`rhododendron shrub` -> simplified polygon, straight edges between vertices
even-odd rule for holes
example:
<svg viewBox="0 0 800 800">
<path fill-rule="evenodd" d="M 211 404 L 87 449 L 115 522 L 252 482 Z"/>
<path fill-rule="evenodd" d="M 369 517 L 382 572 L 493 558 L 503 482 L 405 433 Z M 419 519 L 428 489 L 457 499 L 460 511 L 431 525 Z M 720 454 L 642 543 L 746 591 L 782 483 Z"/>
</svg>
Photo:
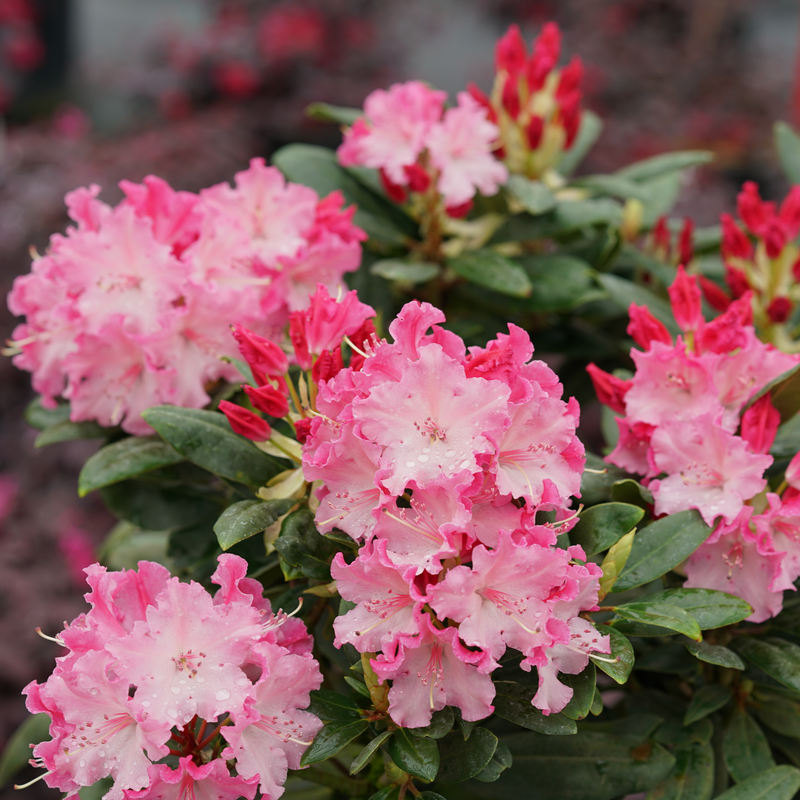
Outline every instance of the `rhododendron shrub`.
<svg viewBox="0 0 800 800">
<path fill-rule="evenodd" d="M 160 564 L 141 561 L 137 571 L 110 572 L 97 564 L 86 569 L 91 610 L 65 626 L 55 639 L 66 651 L 45 684 L 33 682 L 25 688 L 30 711 L 49 715 L 51 740 L 34 747 L 34 762 L 47 770 L 44 776 L 46 783 L 70 794 L 109 775 L 114 781 L 105 798 L 208 797 L 228 798 L 281 797 L 288 768 L 297 769 L 300 757 L 323 723 L 305 709 L 322 680 L 317 662 L 311 655 L 312 641 L 302 622 L 272 611 L 260 584 L 246 576 L 247 563 L 237 556 L 223 555 L 211 580 L 220 587 L 213 596 L 197 583 L 182 583 Z M 160 763 L 168 754 L 178 758 L 174 763 Z"/>
<path fill-rule="evenodd" d="M 99 186 L 69 193 L 66 204 L 74 224 L 65 235 L 53 235 L 48 252 L 34 261 L 31 274 L 17 278 L 8 299 L 11 311 L 27 319 L 15 329 L 16 365 L 33 373 L 33 385 L 49 408 L 61 397 L 70 402 L 72 421 L 95 420 L 104 426 L 121 424 L 127 432 L 141 434 L 150 430 L 140 415 L 145 408 L 163 403 L 200 409 L 209 402 L 208 388 L 221 379 L 236 381 L 240 376 L 228 359 L 237 353 L 228 329 L 236 320 L 278 339 L 290 313 L 303 306 L 319 281 L 336 292 L 344 274 L 358 267 L 364 233 L 350 222 L 355 209 L 343 210 L 341 194 L 334 193 L 321 200 L 309 187 L 287 183 L 278 170 L 255 158 L 248 169 L 237 174 L 234 187 L 223 183 L 194 194 L 175 190 L 153 175 L 140 184 L 121 182 L 126 198 L 114 208 L 98 200 Z"/>
</svg>

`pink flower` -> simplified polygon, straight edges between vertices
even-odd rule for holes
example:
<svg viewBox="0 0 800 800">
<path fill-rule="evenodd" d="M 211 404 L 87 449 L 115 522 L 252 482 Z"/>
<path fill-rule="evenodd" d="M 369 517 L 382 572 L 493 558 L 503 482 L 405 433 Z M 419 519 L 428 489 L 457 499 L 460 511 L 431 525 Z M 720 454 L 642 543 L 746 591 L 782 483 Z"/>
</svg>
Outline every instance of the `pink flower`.
<svg viewBox="0 0 800 800">
<path fill-rule="evenodd" d="M 179 758 L 179 765 L 176 770 L 165 764 L 150 766 L 150 785 L 141 791 L 125 791 L 126 800 L 185 800 L 189 798 L 196 800 L 236 800 L 241 797 L 253 800 L 256 790 L 256 778 L 245 779 L 239 776 L 231 776 L 224 761 L 218 758 L 200 766 L 195 765 L 191 755 Z"/>
</svg>

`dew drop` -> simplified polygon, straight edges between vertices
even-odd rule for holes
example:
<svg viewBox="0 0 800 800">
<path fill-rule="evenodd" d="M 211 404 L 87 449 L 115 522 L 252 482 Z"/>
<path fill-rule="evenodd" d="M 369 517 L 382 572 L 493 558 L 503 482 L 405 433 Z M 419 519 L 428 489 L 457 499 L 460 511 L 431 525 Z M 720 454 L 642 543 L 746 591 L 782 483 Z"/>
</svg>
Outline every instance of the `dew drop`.
<svg viewBox="0 0 800 800">
<path fill-rule="evenodd" d="M 177 718 L 178 714 L 176 709 L 168 709 L 166 712 L 167 716 L 171 718 Z"/>
<path fill-rule="evenodd" d="M 471 463 L 469 460 L 466 459 L 461 462 L 459 466 L 461 469 L 465 469 L 469 467 L 470 467 Z"/>
<path fill-rule="evenodd" d="M 81 759 L 79 762 L 79 767 L 85 767 L 86 762 L 84 761 L 86 760 Z"/>
<path fill-rule="evenodd" d="M 111 766 L 110 762 L 106 761 L 103 765 L 104 769 L 108 770 Z"/>
<path fill-rule="evenodd" d="M 429 460 L 429 456 L 427 454 L 423 453 L 417 456 L 417 460 L 421 463 L 425 463 Z"/>
<path fill-rule="evenodd" d="M 235 681 L 236 685 L 242 687 L 248 685 L 250 682 L 245 678 L 240 678 Z"/>
<path fill-rule="evenodd" d="M 455 454 L 455 450 L 451 449 L 449 449 L 445 451 L 444 456 L 447 458 L 452 458 Z"/>
<path fill-rule="evenodd" d="M 171 692 L 176 695 L 180 694 L 182 690 L 181 689 L 180 687 L 176 686 L 172 686 L 171 688 Z"/>
<path fill-rule="evenodd" d="M 408 468 L 416 466 L 415 462 L 413 461 L 407 461 L 406 463 L 406 467 L 408 467 Z"/>
<path fill-rule="evenodd" d="M 218 701 L 223 701 L 229 699 L 231 695 L 229 691 L 224 689 L 222 689 L 216 692 L 215 697 Z"/>
<path fill-rule="evenodd" d="M 94 696 L 98 694 L 98 690 L 97 688 L 93 688 L 91 689 L 90 690 L 90 694 Z"/>
<path fill-rule="evenodd" d="M 158 694 L 157 693 L 153 693 L 152 696 L 155 700 L 156 699 L 158 698 Z"/>
<path fill-rule="evenodd" d="M 143 708 L 148 708 L 151 706 L 151 702 L 148 700 L 144 700 L 141 704 Z"/>
<path fill-rule="evenodd" d="M 100 757 L 104 757 L 106 754 L 105 750 L 102 750 L 102 749 L 98 751 L 98 756 Z"/>
<path fill-rule="evenodd" d="M 430 447 L 425 447 L 422 452 L 425 453 L 430 453 Z"/>
<path fill-rule="evenodd" d="M 196 679 L 196 683 L 201 684 L 205 682 L 205 678 L 204 678 L 201 676 L 200 676 Z"/>
</svg>

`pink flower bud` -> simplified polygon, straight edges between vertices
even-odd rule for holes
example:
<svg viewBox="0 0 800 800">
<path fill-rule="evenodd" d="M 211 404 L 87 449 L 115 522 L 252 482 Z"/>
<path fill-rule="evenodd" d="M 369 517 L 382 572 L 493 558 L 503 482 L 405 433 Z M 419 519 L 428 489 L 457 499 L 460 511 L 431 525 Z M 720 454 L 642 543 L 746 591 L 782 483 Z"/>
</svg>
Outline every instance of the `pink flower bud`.
<svg viewBox="0 0 800 800">
<path fill-rule="evenodd" d="M 704 276 L 699 275 L 698 278 L 703 295 L 711 307 L 718 311 L 723 312 L 727 309 L 731 302 L 730 296 L 717 284 Z"/>
<path fill-rule="evenodd" d="M 775 324 L 781 324 L 787 321 L 793 309 L 793 305 L 790 299 L 785 296 L 779 296 L 772 300 L 766 310 L 768 316 L 771 322 Z"/>
<path fill-rule="evenodd" d="M 271 428 L 268 422 L 251 411 L 228 401 L 222 400 L 218 407 L 226 416 L 234 432 L 254 441 L 265 441 L 269 439 L 271 434 Z"/>
<path fill-rule="evenodd" d="M 684 219 L 684 224 L 679 239 L 679 263 L 686 265 L 692 261 L 694 255 L 694 251 L 692 238 L 694 230 L 694 222 L 688 217 Z"/>
<path fill-rule="evenodd" d="M 768 392 L 752 404 L 743 414 L 741 424 L 741 436 L 749 445 L 752 452 L 760 454 L 767 454 L 773 442 L 780 422 L 780 414 L 773 406 Z"/>
<path fill-rule="evenodd" d="M 737 198 L 737 213 L 749 230 L 757 235 L 761 235 L 763 228 L 774 215 L 775 210 L 774 203 L 766 203 L 761 199 L 758 188 L 755 182 L 747 181 Z"/>
<path fill-rule="evenodd" d="M 281 418 L 287 415 L 289 411 L 289 406 L 287 397 L 280 390 L 268 385 L 257 388 L 246 386 L 244 388 L 251 402 L 256 409 L 265 413 L 272 417 Z"/>
<path fill-rule="evenodd" d="M 652 341 L 659 341 L 668 345 L 672 345 L 672 337 L 664 324 L 654 317 L 647 307 L 631 304 L 629 311 L 630 321 L 626 331 L 639 346 L 647 351 Z"/>
<path fill-rule="evenodd" d="M 474 202 L 470 199 L 460 204 L 450 205 L 446 206 L 445 211 L 449 217 L 456 219 L 466 217 L 472 208 Z"/>
<path fill-rule="evenodd" d="M 401 204 L 407 200 L 408 196 L 406 189 L 402 186 L 392 181 L 382 167 L 379 172 L 381 183 L 389 198 L 396 203 Z"/>
<path fill-rule="evenodd" d="M 788 237 L 791 239 L 795 238 L 800 230 L 800 186 L 797 185 L 792 187 L 780 207 L 779 216 L 781 220 L 786 226 Z"/>
<path fill-rule="evenodd" d="M 753 248 L 752 244 L 747 236 L 736 223 L 730 214 L 722 214 L 720 218 L 721 220 L 723 237 L 721 250 L 724 258 L 740 258 L 748 261 L 752 256 Z"/>
<path fill-rule="evenodd" d="M 277 378 L 288 373 L 288 360 L 286 355 L 277 344 L 239 325 L 233 325 L 232 329 L 234 337 L 238 343 L 241 354 L 250 367 L 254 378 L 259 385 L 268 384 L 270 378 Z"/>
<path fill-rule="evenodd" d="M 622 414 L 626 412 L 624 401 L 625 396 L 632 385 L 632 381 L 621 379 L 597 367 L 594 363 L 589 363 L 586 368 L 594 385 L 595 391 L 601 403 L 608 406 L 613 411 Z"/>
<path fill-rule="evenodd" d="M 497 43 L 495 63 L 497 72 L 504 71 L 514 76 L 519 76 L 524 69 L 527 57 L 527 49 L 518 25 L 513 23 Z"/>
<path fill-rule="evenodd" d="M 779 257 L 785 246 L 788 240 L 788 233 L 786 225 L 777 217 L 771 217 L 763 228 L 761 234 L 763 238 L 768 257 L 772 259 Z"/>
<path fill-rule="evenodd" d="M 701 292 L 695 277 L 686 275 L 684 267 L 680 264 L 675 280 L 668 290 L 670 298 L 673 314 L 678 325 L 683 331 L 695 331 L 702 325 L 703 319 L 701 305 Z"/>
<path fill-rule="evenodd" d="M 652 230 L 653 243 L 656 249 L 663 252 L 665 258 L 669 252 L 671 245 L 671 235 L 667 226 L 666 216 L 662 215 L 657 220 Z"/>
<path fill-rule="evenodd" d="M 416 162 L 414 165 L 404 167 L 404 171 L 408 179 L 408 185 L 412 192 L 423 193 L 429 188 L 431 181 L 430 176 L 424 168 Z"/>
<path fill-rule="evenodd" d="M 750 287 L 745 273 L 741 270 L 728 264 L 725 265 L 726 273 L 726 281 L 731 290 L 731 293 L 734 298 L 740 298 L 745 292 L 749 291 Z"/>
<path fill-rule="evenodd" d="M 543 118 L 534 115 L 532 118 L 525 131 L 529 147 L 532 150 L 536 150 L 541 142 L 544 126 Z"/>
<path fill-rule="evenodd" d="M 520 112 L 520 100 L 519 93 L 518 78 L 513 75 L 508 75 L 504 81 L 502 93 L 502 103 L 503 107 L 512 118 L 516 120 Z"/>
</svg>

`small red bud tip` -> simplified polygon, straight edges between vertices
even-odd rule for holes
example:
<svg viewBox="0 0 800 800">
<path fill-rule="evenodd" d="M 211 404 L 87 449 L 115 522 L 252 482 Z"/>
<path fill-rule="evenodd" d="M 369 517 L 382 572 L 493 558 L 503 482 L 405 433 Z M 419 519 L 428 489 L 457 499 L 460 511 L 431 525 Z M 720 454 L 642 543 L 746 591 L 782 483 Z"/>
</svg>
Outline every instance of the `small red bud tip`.
<svg viewBox="0 0 800 800">
<path fill-rule="evenodd" d="M 586 368 L 594 385 L 595 391 L 601 403 L 608 406 L 613 411 L 620 414 L 625 414 L 626 410 L 624 400 L 625 396 L 632 385 L 632 381 L 621 379 L 597 367 L 594 363 L 589 363 Z"/>
<path fill-rule="evenodd" d="M 747 180 L 737 198 L 737 213 L 739 217 L 750 231 L 761 236 L 763 230 L 775 213 L 775 203 L 768 203 L 763 201 L 760 196 L 757 184 Z"/>
<path fill-rule="evenodd" d="M 379 172 L 381 183 L 389 198 L 396 203 L 400 204 L 405 203 L 408 197 L 406 189 L 402 186 L 393 182 L 388 176 L 383 168 Z"/>
<path fill-rule="evenodd" d="M 767 314 L 771 322 L 775 324 L 781 324 L 786 322 L 789 318 L 793 309 L 793 305 L 790 299 L 785 296 L 780 296 L 773 299 L 767 308 Z"/>
<path fill-rule="evenodd" d="M 412 192 L 423 193 L 429 188 L 431 181 L 430 176 L 424 168 L 416 162 L 414 165 L 404 167 L 404 171 L 408 179 L 408 185 Z"/>
<path fill-rule="evenodd" d="M 752 256 L 753 248 L 752 244 L 746 234 L 736 223 L 730 214 L 722 214 L 720 218 L 722 227 L 722 243 L 721 250 L 724 258 L 740 258 L 748 261 Z"/>
<path fill-rule="evenodd" d="M 461 204 L 446 206 L 445 211 L 449 217 L 456 219 L 466 217 L 472 208 L 474 202 L 470 199 Z"/>
<path fill-rule="evenodd" d="M 536 150 L 539 146 L 543 135 L 544 125 L 543 119 L 538 116 L 533 116 L 529 124 L 526 129 L 526 134 L 528 145 L 531 150 Z"/>
<path fill-rule="evenodd" d="M 724 312 L 729 306 L 731 302 L 731 297 L 717 284 L 704 276 L 700 275 L 698 278 L 703 295 L 711 307 L 717 311 Z"/>
<path fill-rule="evenodd" d="M 703 319 L 701 305 L 701 293 L 696 277 L 687 275 L 683 265 L 679 265 L 676 278 L 668 290 L 674 317 L 679 327 L 684 331 L 695 331 L 702 325 Z"/>
<path fill-rule="evenodd" d="M 538 56 L 542 57 L 546 56 L 552 61 L 554 65 L 558 62 L 560 56 L 561 44 L 561 33 L 557 23 L 550 21 L 544 25 L 538 37 L 534 40 L 533 47 L 533 53 Z"/>
<path fill-rule="evenodd" d="M 502 93 L 502 103 L 503 107 L 512 118 L 516 120 L 520 112 L 519 83 L 517 76 L 513 75 L 508 75 L 505 80 Z"/>
<path fill-rule="evenodd" d="M 559 83 L 556 92 L 556 99 L 563 102 L 565 98 L 576 95 L 580 98 L 581 85 L 583 77 L 583 66 L 579 56 L 574 56 L 568 65 L 562 69 L 559 79 Z"/>
<path fill-rule="evenodd" d="M 743 271 L 726 263 L 726 281 L 731 291 L 732 297 L 737 299 L 750 289 L 746 275 Z"/>
<path fill-rule="evenodd" d="M 642 349 L 648 350 L 652 341 L 660 341 L 668 345 L 672 345 L 672 338 L 665 325 L 653 316 L 647 306 L 631 304 L 629 311 L 630 321 L 626 331 Z"/>
<path fill-rule="evenodd" d="M 239 349 L 243 357 L 250 367 L 256 382 L 260 385 L 268 384 L 270 378 L 277 378 L 288 373 L 288 360 L 286 355 L 277 344 L 239 325 L 232 326 L 233 335 L 239 345 Z"/>
<path fill-rule="evenodd" d="M 267 385 L 256 388 L 249 386 L 243 386 L 251 402 L 256 409 L 273 417 L 281 418 L 287 415 L 289 411 L 288 399 L 283 393 L 271 386 Z"/>
<path fill-rule="evenodd" d="M 505 71 L 511 75 L 519 76 L 525 67 L 527 56 L 527 48 L 518 25 L 512 24 L 506 33 L 497 41 L 495 62 L 497 71 Z"/>
<path fill-rule="evenodd" d="M 305 418 L 298 420 L 295 424 L 296 439 L 301 445 L 305 443 L 310 434 L 310 430 L 313 420 L 310 418 Z"/>
<path fill-rule="evenodd" d="M 271 435 L 271 428 L 268 422 L 249 410 L 224 400 L 219 403 L 219 409 L 224 413 L 234 432 L 254 441 L 267 441 Z"/>
<path fill-rule="evenodd" d="M 772 259 L 778 258 L 782 252 L 788 240 L 788 232 L 785 224 L 777 217 L 772 217 L 764 227 L 762 231 L 762 234 L 765 245 L 767 256 Z"/>
<path fill-rule="evenodd" d="M 344 368 L 340 347 L 334 350 L 325 350 L 315 361 L 312 368 L 312 378 L 316 384 L 332 379 Z"/>
<path fill-rule="evenodd" d="M 679 239 L 679 263 L 686 265 L 692 261 L 694 254 L 693 241 L 694 223 L 689 217 L 685 218 L 683 227 Z"/>
<path fill-rule="evenodd" d="M 793 186 L 790 190 L 780 207 L 779 216 L 781 220 L 787 228 L 788 237 L 793 240 L 800 231 L 800 186 Z"/>
<path fill-rule="evenodd" d="M 752 452 L 759 454 L 767 454 L 773 443 L 780 423 L 780 413 L 774 408 L 769 392 L 757 400 L 743 413 L 741 425 L 741 436 L 748 444 Z"/>
<path fill-rule="evenodd" d="M 665 255 L 669 252 L 671 244 L 671 235 L 667 226 L 666 216 L 662 215 L 657 220 L 652 230 L 653 244 L 658 250 L 662 250 Z"/>
</svg>

